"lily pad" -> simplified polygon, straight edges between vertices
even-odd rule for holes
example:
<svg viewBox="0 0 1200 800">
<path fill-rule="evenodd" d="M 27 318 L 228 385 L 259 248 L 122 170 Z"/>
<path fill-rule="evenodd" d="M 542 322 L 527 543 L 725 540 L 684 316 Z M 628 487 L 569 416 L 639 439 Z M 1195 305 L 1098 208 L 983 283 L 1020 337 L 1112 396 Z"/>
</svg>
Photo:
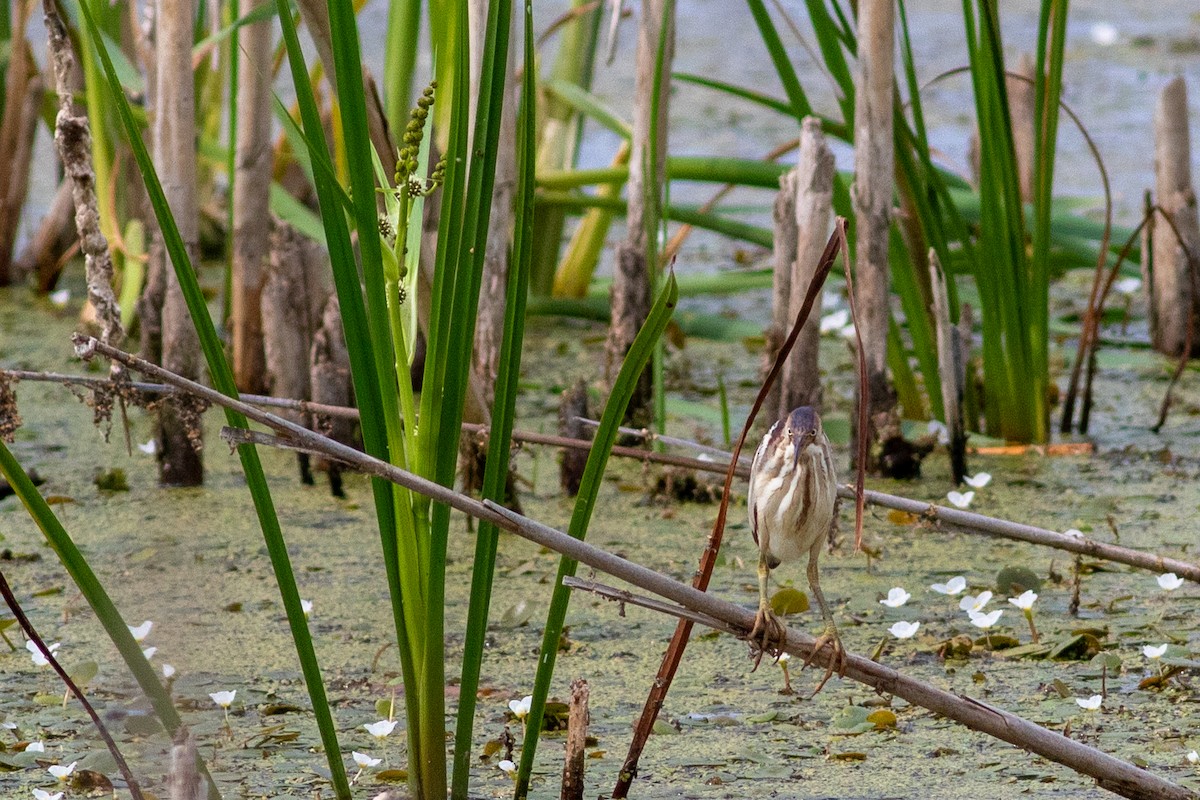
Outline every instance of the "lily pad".
<svg viewBox="0 0 1200 800">
<path fill-rule="evenodd" d="M 1029 568 L 1022 566 L 1007 566 L 1000 570 L 996 579 L 996 591 L 1001 594 L 1006 594 L 1014 597 L 1028 590 L 1039 592 L 1042 585 L 1042 579 Z"/>
<path fill-rule="evenodd" d="M 775 614 L 782 616 L 805 612 L 809 609 L 809 601 L 806 593 L 791 587 L 786 587 L 779 590 L 772 596 L 770 601 L 771 607 Z"/>
</svg>

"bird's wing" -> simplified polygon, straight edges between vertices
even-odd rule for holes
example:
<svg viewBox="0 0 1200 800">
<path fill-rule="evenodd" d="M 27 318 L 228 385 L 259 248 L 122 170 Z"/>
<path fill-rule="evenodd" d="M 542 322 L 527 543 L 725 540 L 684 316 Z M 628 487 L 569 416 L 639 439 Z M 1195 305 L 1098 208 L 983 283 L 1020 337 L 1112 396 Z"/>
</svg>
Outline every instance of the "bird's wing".
<svg viewBox="0 0 1200 800">
<path fill-rule="evenodd" d="M 755 545 L 759 544 L 757 510 L 755 501 L 757 477 L 759 472 L 760 464 L 765 458 L 765 453 L 769 441 L 779 423 L 777 421 L 763 438 L 755 453 L 752 463 L 748 485 L 748 494 L 747 499 L 749 519 L 752 535 Z"/>
</svg>

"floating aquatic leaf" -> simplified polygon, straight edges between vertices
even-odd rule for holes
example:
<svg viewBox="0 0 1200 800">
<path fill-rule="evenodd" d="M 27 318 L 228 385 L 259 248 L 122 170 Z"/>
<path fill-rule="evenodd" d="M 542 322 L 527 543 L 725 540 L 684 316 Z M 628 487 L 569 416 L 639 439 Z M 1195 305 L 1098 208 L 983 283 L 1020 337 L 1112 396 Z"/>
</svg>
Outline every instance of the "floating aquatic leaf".
<svg viewBox="0 0 1200 800">
<path fill-rule="evenodd" d="M 867 720 L 875 725 L 876 729 L 881 730 L 896 727 L 898 722 L 896 714 L 889 709 L 883 708 L 874 711 L 868 715 Z"/>
<path fill-rule="evenodd" d="M 997 574 L 996 583 L 997 591 L 1001 594 L 1009 596 L 1017 596 L 1026 591 L 1039 592 L 1042 586 L 1042 580 L 1033 571 L 1026 567 L 1013 565 L 1005 567 Z"/>
<path fill-rule="evenodd" d="M 1048 657 L 1053 660 L 1083 660 L 1090 659 L 1101 650 L 1100 641 L 1093 635 L 1089 633 L 1081 633 L 1070 637 L 1056 645 Z"/>
<path fill-rule="evenodd" d="M 775 614 L 782 616 L 805 612 L 809 609 L 809 600 L 804 592 L 792 587 L 784 587 L 775 592 L 770 601 L 771 607 Z"/>
</svg>

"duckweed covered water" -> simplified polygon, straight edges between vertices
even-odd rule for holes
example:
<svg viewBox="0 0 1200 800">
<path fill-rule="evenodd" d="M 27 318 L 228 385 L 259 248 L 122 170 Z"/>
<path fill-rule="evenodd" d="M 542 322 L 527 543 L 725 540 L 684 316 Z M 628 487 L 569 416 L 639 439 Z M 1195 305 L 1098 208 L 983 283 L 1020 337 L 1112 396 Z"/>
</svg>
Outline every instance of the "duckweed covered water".
<svg viewBox="0 0 1200 800">
<path fill-rule="evenodd" d="M 1164 592 L 1151 575 L 1114 565 L 1084 563 L 1078 619 L 1070 617 L 1073 557 L 1029 545 L 897 524 L 884 510 L 868 510 L 866 537 L 878 558 L 849 556 L 850 516 L 843 509 L 841 546 L 822 560 L 822 577 L 847 645 L 951 691 L 979 697 L 1200 790 L 1197 768 L 1185 756 L 1200 743 L 1191 668 L 1160 689 L 1137 688 L 1156 668 L 1140 653 L 1144 644 L 1175 643 L 1187 657 L 1199 648 L 1198 587 Z M 16 455 L 48 480 L 41 490 L 63 501 L 55 508 L 132 625 L 153 619 L 154 662 L 175 666 L 174 695 L 227 797 L 312 797 L 325 790 L 324 765 L 268 561 L 236 461 L 216 436 L 219 417 L 210 413 L 204 489 L 160 490 L 152 456 L 125 452 L 119 426 L 106 444 L 87 410 L 58 385 L 24 383 L 17 386 L 25 425 L 18 433 Z M 643 760 L 636 790 L 641 797 L 1075 797 L 1099 794 L 1088 779 L 913 707 L 836 678 L 815 699 L 807 699 L 817 676 L 792 669 L 797 695 L 781 695 L 782 671 L 766 660 L 756 673 L 744 642 L 698 630 Z M 1072 527 L 1127 546 L 1190 559 L 1198 530 L 1197 379 L 1189 371 L 1170 423 L 1159 437 L 1149 433 L 1170 365 L 1141 349 L 1102 353 L 1094 457 L 972 458 L 972 469 L 996 476 L 976 494 L 972 510 L 1062 530 Z M 387 596 L 366 481 L 351 477 L 344 502 L 331 498 L 324 486 L 300 487 L 292 455 L 264 453 L 303 597 L 315 603 L 311 622 L 344 747 L 385 759 L 359 779 L 358 797 L 377 794 L 376 772 L 404 765 L 402 725 L 381 747 L 361 726 L 378 719 L 397 673 Z M 1 566 L 36 625 L 68 666 L 94 659 L 101 667 L 88 689 L 145 783 L 161 792 L 168 742 L 142 715 L 145 707 L 95 620 L 19 503 L 0 501 Z M 570 679 L 585 677 L 593 688 L 588 797 L 609 791 L 674 620 L 577 595 L 554 689 L 563 698 Z M 969 658 L 945 659 L 937 651 L 952 636 L 978 636 L 953 599 L 927 588 L 962 573 L 972 594 L 991 588 L 1004 566 L 1026 566 L 1043 581 L 1034 613 L 1044 641 L 1060 644 L 1085 629 L 1122 661 L 1101 712 L 1082 712 L 1073 699 L 1100 692 L 1101 674 L 1087 659 L 1047 662 L 974 649 Z M 518 726 L 506 703 L 529 692 L 556 556 L 504 534 L 474 750 Z M 19 795 L 54 782 L 31 755 L 11 752 L 16 739 L 46 741 L 46 760 L 86 761 L 115 775 L 78 703 L 61 708 L 61 688 L 48 670 L 34 667 L 16 634 L 14 651 L 0 645 L 0 713 L 18 729 L 4 732 L 0 791 Z M 690 578 L 717 507 L 647 499 L 658 470 L 615 460 L 588 540 L 684 581 Z M 739 346 L 691 342 L 669 357 L 673 405 L 694 415 L 672 417 L 673 434 L 716 438 L 716 374 L 734 388 L 734 419 L 744 417 L 753 389 L 755 359 Z M 532 325 L 519 427 L 551 431 L 559 391 L 600 357 L 601 331 L 574 322 L 555 328 Z M 13 291 L 0 296 L 0 364 L 78 372 L 66 341 L 75 316 Z M 754 552 L 739 495 L 711 591 L 748 606 L 755 602 Z M 565 527 L 572 505 L 557 492 L 555 453 L 526 447 L 518 458 L 526 514 Z M 449 674 L 457 673 L 473 542 L 462 520 L 451 542 L 448 588 Z M 876 482 L 873 487 L 938 503 L 950 487 L 943 456 L 934 455 L 915 484 Z M 552 734 L 540 752 L 535 795 L 557 797 L 562 740 Z M 503 798 L 512 786 L 495 765 L 503 753 L 476 761 L 473 794 Z M 849 370 L 834 366 L 825 391 L 832 418 L 848 413 Z M 992 635 L 1030 641 L 1023 617 L 999 594 L 990 607 L 1005 610 Z M 129 492 L 102 492 L 92 483 L 95 469 L 125 469 Z M 229 734 L 209 692 L 237 689 Z M 896 726 L 864 731 L 863 716 L 882 707 L 895 712 Z M 900 619 L 923 623 L 915 639 L 894 641 L 886 629 Z M 914 596 L 899 610 L 878 603 L 896 585 Z M 137 412 L 130 419 L 133 442 L 150 439 L 150 421 Z M 801 566 L 784 565 L 776 578 L 806 590 Z M 829 339 L 826 356 L 843 362 L 844 344 Z M 792 621 L 815 629 L 818 619 L 809 611 Z"/>
</svg>

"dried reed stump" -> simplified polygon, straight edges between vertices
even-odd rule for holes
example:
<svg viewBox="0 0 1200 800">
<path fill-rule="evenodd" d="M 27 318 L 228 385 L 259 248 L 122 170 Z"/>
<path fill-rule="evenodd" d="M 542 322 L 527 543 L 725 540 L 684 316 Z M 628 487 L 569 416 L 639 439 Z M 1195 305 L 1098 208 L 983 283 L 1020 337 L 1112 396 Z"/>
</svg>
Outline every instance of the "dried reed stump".
<svg viewBox="0 0 1200 800">
<path fill-rule="evenodd" d="M 585 750 L 589 720 L 589 686 L 586 680 L 578 679 L 571 683 L 571 696 L 569 706 L 568 731 L 565 749 L 565 758 L 560 800 L 581 800 L 584 796 Z"/>
<path fill-rule="evenodd" d="M 1148 288 L 1152 346 L 1166 355 L 1182 355 L 1189 339 L 1189 327 L 1200 323 L 1200 295 L 1194 283 L 1200 270 L 1200 222 L 1191 172 L 1186 83 L 1182 77 L 1176 77 L 1163 88 L 1155 113 L 1155 151 L 1156 201 L 1161 214 L 1156 217 L 1150 239 L 1151 249 L 1143 254 L 1144 285 Z M 1193 326 L 1190 356 L 1200 355 L 1200 335 Z"/>
<path fill-rule="evenodd" d="M 278 222 L 271 237 L 267 274 L 262 288 L 261 309 L 266 367 L 265 383 L 271 395 L 301 400 L 311 399 L 309 360 L 316 332 L 322 325 L 322 318 L 330 295 L 329 274 L 322 247 L 284 223 Z M 298 456 L 301 479 L 306 484 L 313 484 L 308 455 L 301 452 Z M 302 411 L 280 410 L 279 415 L 299 425 L 309 426 L 308 415 Z"/>
<path fill-rule="evenodd" d="M 895 393 L 887 369 L 890 287 L 889 283 L 888 250 L 894 183 L 893 121 L 894 1 L 890 0 L 863 0 L 859 7 L 858 30 L 859 55 L 856 76 L 855 124 L 854 129 L 855 171 L 851 198 L 858 231 L 854 282 L 858 329 L 866 367 L 867 397 L 857 397 L 857 403 L 866 405 L 867 431 L 857 430 L 857 415 L 852 415 L 854 441 L 867 440 L 867 468 L 873 472 L 882 472 L 882 446 L 890 430 L 899 428 Z"/>
<path fill-rule="evenodd" d="M 326 303 L 319 328 L 314 332 L 310 358 L 309 374 L 311 398 L 314 402 L 332 406 L 349 407 L 353 402 L 350 360 L 342 326 L 339 303 L 336 296 L 331 296 Z M 354 420 L 347 417 L 316 415 L 313 420 L 313 429 L 345 445 L 354 445 L 356 426 Z M 328 472 L 331 493 L 337 497 L 344 497 L 341 467 L 338 462 L 319 459 L 316 466 Z"/>
<path fill-rule="evenodd" d="M 833 215 L 832 198 L 835 169 L 835 157 L 826 142 L 819 118 L 807 117 L 802 121 L 799 162 L 796 172 L 795 226 L 796 244 L 789 288 L 787 330 L 798 316 L 814 279 L 828 236 Z M 818 360 L 819 345 L 820 301 L 815 305 L 783 367 L 780 377 L 780 406 L 778 415 L 765 419 L 776 419 L 792 409 L 803 405 L 821 409 L 822 393 Z"/>
<path fill-rule="evenodd" d="M 589 418 L 589 402 L 587 384 L 582 378 L 563 393 L 560 404 L 558 432 L 561 436 L 571 439 L 589 439 L 591 434 L 589 428 L 582 423 L 581 418 Z M 588 450 L 565 448 L 562 453 L 560 467 L 560 486 L 569 498 L 577 495 L 587 460 Z"/>
</svg>

